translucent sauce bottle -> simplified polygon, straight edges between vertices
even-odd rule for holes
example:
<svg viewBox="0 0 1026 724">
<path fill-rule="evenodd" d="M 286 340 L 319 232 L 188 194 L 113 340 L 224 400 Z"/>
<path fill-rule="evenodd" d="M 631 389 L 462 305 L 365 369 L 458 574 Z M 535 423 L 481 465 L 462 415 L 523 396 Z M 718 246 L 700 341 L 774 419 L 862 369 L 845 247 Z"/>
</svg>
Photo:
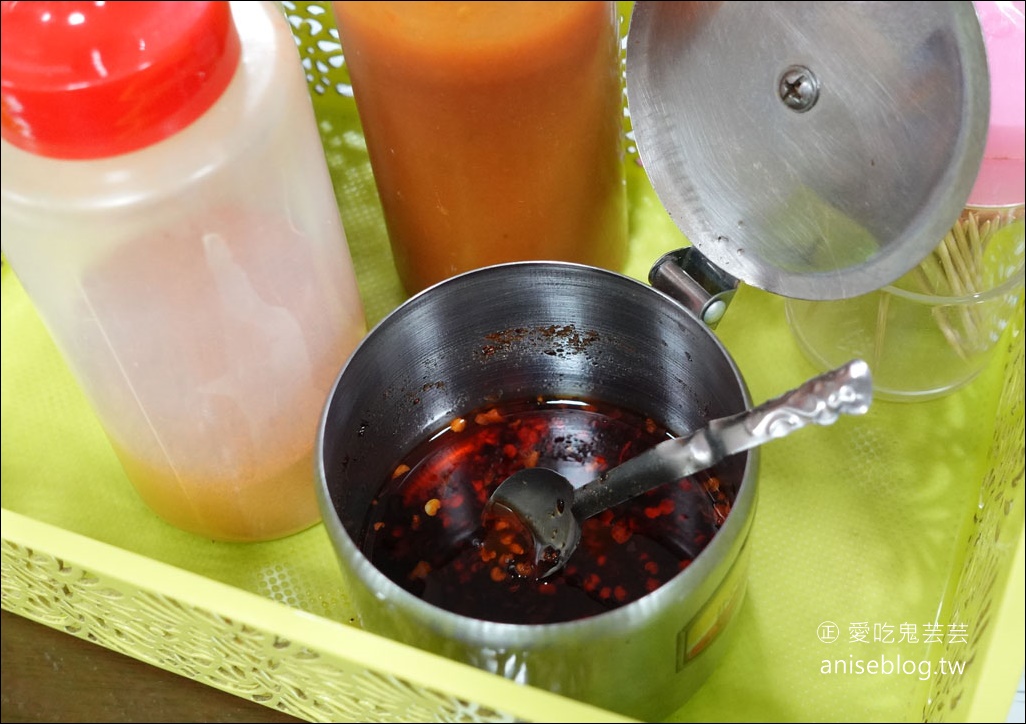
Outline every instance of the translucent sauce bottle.
<svg viewBox="0 0 1026 724">
<path fill-rule="evenodd" d="M 490 264 L 529 259 L 546 259 L 585 263 L 620 271 L 627 255 L 627 217 L 624 175 L 623 102 L 616 5 L 608 2 L 336 2 L 332 3 L 399 276 L 410 294 L 454 274 Z"/>
<path fill-rule="evenodd" d="M 273 539 L 301 530 L 319 520 L 314 493 L 313 450 L 319 417 L 335 375 L 367 329 L 355 276 L 295 42 L 278 4 L 261 2 L 123 3 L 62 2 L 2 3 L 2 250 L 85 392 L 130 480 L 148 505 L 171 524 L 213 539 L 244 541 Z"/>
</svg>

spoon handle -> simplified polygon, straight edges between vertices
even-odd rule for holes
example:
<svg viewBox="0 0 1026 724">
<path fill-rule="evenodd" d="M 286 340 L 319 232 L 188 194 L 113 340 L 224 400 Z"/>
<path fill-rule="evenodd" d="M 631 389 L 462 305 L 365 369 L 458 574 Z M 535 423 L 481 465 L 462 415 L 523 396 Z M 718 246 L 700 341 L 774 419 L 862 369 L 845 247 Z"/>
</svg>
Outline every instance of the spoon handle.
<svg viewBox="0 0 1026 724">
<path fill-rule="evenodd" d="M 842 414 L 860 415 L 867 411 L 872 399 L 872 381 L 868 365 L 863 360 L 853 360 L 845 365 L 813 378 L 796 388 L 755 407 L 730 416 L 712 420 L 706 426 L 686 435 L 668 440 L 608 471 L 575 491 L 573 510 L 578 519 L 582 520 L 666 482 L 688 476 L 710 467 L 727 457 L 789 434 L 810 424 L 830 425 Z"/>
</svg>

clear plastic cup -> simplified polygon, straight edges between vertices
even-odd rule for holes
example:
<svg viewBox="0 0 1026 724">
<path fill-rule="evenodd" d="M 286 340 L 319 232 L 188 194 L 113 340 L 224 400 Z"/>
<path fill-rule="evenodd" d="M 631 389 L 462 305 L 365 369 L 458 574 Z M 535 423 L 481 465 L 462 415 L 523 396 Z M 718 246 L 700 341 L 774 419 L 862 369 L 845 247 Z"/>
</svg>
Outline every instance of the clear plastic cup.
<svg viewBox="0 0 1026 724">
<path fill-rule="evenodd" d="M 903 401 L 933 399 L 952 392 L 972 381 L 986 365 L 1016 310 L 1024 288 L 1024 237 L 1023 204 L 997 207 L 967 206 L 956 223 L 934 251 L 908 274 L 882 289 L 850 299 L 834 301 L 786 300 L 785 305 L 789 325 L 801 349 L 814 365 L 825 371 L 858 356 L 871 364 L 876 398 Z"/>
</svg>

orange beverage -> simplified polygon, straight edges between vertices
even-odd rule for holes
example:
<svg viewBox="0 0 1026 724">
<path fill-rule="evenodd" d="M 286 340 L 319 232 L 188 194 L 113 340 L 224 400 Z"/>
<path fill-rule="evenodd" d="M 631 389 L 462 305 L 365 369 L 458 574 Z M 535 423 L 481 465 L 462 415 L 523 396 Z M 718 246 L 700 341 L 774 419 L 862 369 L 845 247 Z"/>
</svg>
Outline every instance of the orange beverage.
<svg viewBox="0 0 1026 724">
<path fill-rule="evenodd" d="M 399 275 L 410 294 L 468 269 L 502 262 L 532 259 L 571 261 L 619 270 L 626 259 L 627 229 L 623 136 L 623 102 L 616 5 L 609 2 L 336 2 L 332 4 Z"/>
</svg>

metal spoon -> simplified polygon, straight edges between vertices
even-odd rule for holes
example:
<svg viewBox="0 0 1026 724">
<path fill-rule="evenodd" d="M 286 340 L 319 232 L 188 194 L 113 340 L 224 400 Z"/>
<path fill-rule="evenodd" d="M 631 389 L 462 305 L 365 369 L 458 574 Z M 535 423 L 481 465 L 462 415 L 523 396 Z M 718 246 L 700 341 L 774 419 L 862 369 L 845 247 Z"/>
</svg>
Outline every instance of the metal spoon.
<svg viewBox="0 0 1026 724">
<path fill-rule="evenodd" d="M 751 409 L 729 416 L 712 420 L 706 426 L 681 437 L 669 439 L 601 475 L 576 490 L 564 476 L 550 469 L 537 467 L 522 469 L 503 481 L 493 492 L 485 509 L 486 520 L 514 516 L 533 539 L 533 569 L 537 578 L 547 578 L 562 568 L 575 550 L 581 538 L 581 521 L 668 481 L 680 479 L 708 468 L 727 457 L 789 434 L 809 424 L 830 425 L 842 414 L 858 415 L 867 412 L 872 399 L 872 382 L 868 364 L 861 360 L 854 361 L 809 380 L 797 388 Z"/>
</svg>

